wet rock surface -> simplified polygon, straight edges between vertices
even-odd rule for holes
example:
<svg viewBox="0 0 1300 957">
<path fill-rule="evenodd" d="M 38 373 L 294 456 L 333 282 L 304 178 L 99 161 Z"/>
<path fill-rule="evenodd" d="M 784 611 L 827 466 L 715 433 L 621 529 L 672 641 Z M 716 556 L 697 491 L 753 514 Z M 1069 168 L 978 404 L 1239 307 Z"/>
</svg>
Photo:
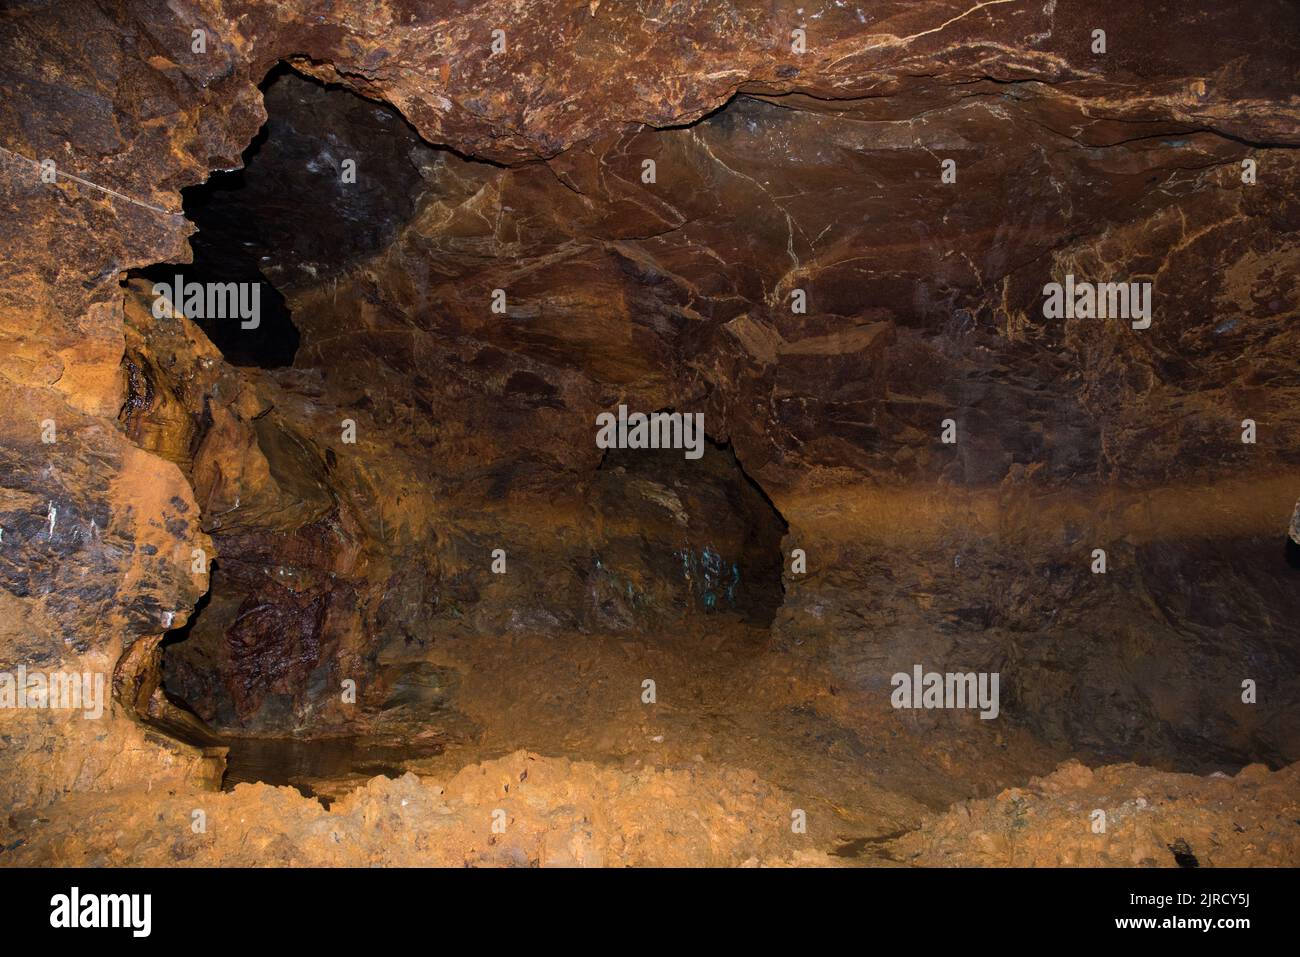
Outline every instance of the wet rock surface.
<svg viewBox="0 0 1300 957">
<path fill-rule="evenodd" d="M 0 209 L 0 648 L 11 667 L 105 673 L 114 692 L 102 722 L 1 708 L 0 797 L 24 836 L 30 807 L 47 816 L 18 852 L 23 862 L 388 863 L 843 863 L 982 863 L 1173 865 L 1162 846 L 1183 841 L 1203 863 L 1296 863 L 1285 785 L 1300 754 L 1300 565 L 1295 515 L 1300 462 L 1298 11 L 1286 2 L 1126 7 L 1086 2 L 741 4 L 184 2 L 20 4 L 0 13 Z M 218 795 L 224 736 L 294 753 L 316 739 L 372 741 L 386 772 L 423 776 L 368 784 L 371 748 L 285 776 L 336 805 L 261 786 Z M 1001 674 L 1000 717 L 890 707 L 891 677 L 914 667 Z M 618 407 L 705 416 L 705 455 L 597 448 L 595 418 Z M 173 277 L 261 284 L 266 325 L 158 314 L 152 284 Z M 1066 279 L 1152 283 L 1152 322 L 1045 317 L 1043 286 Z M 139 788 L 162 782 L 232 813 L 269 815 L 256 831 L 175 844 Z M 384 815 L 406 799 L 456 826 L 415 849 L 331 848 L 321 835 Z M 542 791 L 509 840 L 492 843 L 489 791 L 445 802 L 431 782 L 520 772 Z M 1150 829 L 1087 845 L 1087 801 L 1126 801 L 1154 781 L 1173 790 Z M 676 795 L 705 822 L 693 837 L 629 838 Z M 822 822 L 811 841 L 790 839 L 793 806 Z M 428 823 L 396 815 L 392 835 Z M 133 837 L 110 849 L 116 817 Z M 75 812 L 100 823 L 76 836 Z"/>
</svg>

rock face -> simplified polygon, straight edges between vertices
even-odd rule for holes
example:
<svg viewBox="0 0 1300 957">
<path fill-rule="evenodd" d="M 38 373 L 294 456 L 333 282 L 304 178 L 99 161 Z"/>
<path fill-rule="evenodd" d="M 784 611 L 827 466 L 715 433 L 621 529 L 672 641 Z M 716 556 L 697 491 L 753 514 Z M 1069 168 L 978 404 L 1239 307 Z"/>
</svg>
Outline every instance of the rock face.
<svg viewBox="0 0 1300 957">
<path fill-rule="evenodd" d="M 540 2 L 464 3 L 153 0 L 112 4 L 20 3 L 0 13 L 0 200 L 9 224 L 0 241 L 0 645 L 11 668 L 102 673 L 115 690 L 102 725 L 1 708 L 0 799 L 12 806 L 162 778 L 203 786 L 220 770 L 216 734 L 442 736 L 513 751 L 464 669 L 524 667 L 466 646 L 547 639 L 579 656 L 614 635 L 632 658 L 669 635 L 742 635 L 771 701 L 835 723 L 834 740 L 860 741 L 941 733 L 977 751 L 1030 741 L 1012 777 L 1045 753 L 1203 773 L 1300 760 L 1300 542 L 1295 509 L 1300 480 L 1300 104 L 1300 12 L 1292 3 L 1136 5 L 1040 0 L 840 4 Z M 1000 674 L 998 726 L 946 712 L 891 709 L 891 675 L 925 669 Z M 599 448 L 596 416 L 619 409 L 704 416 L 703 452 Z M 256 286 L 261 322 L 167 313 L 154 287 L 180 280 Z M 1105 318 L 1047 309 L 1048 284 L 1148 283 L 1150 312 Z M 556 732 L 557 753 L 609 757 L 582 735 Z M 940 829 L 913 850 L 928 863 L 948 852 Z M 730 675 L 692 703 L 705 723 Z M 113 742 L 133 756 L 111 767 Z M 584 665 L 566 693 L 582 697 Z"/>
</svg>

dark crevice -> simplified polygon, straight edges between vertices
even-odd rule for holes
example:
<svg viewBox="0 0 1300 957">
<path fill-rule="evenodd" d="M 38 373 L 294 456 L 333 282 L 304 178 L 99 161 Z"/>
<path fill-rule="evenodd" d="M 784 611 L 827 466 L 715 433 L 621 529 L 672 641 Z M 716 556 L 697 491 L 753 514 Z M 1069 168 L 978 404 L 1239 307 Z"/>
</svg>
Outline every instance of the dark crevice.
<svg viewBox="0 0 1300 957">
<path fill-rule="evenodd" d="M 259 309 L 255 324 L 232 315 L 202 315 L 180 303 L 233 366 L 272 368 L 293 365 L 301 337 L 287 301 L 295 289 L 316 286 L 384 248 L 415 211 L 424 183 L 423 171 L 438 155 L 396 109 L 296 73 L 281 63 L 261 83 L 269 118 L 244 151 L 240 169 L 214 172 L 206 182 L 181 191 L 186 216 L 198 229 L 191 237 L 192 263 L 159 263 L 129 274 L 173 289 L 177 283 L 244 284 L 249 300 L 255 287 Z"/>
<path fill-rule="evenodd" d="M 783 600 L 783 560 L 781 544 L 789 526 L 761 487 L 743 470 L 730 444 L 705 439 L 702 457 L 688 460 L 681 449 L 607 449 L 598 468 L 597 507 L 603 514 L 630 516 L 637 539 L 648 543 L 659 557 L 662 577 L 688 589 L 695 610 L 705 614 L 736 614 L 754 626 L 770 627 Z M 617 545 L 611 545 L 610 553 L 617 555 Z"/>
<path fill-rule="evenodd" d="M 168 297 L 200 327 L 229 363 L 236 366 L 272 368 L 291 365 L 301 339 L 283 295 L 261 269 L 271 250 L 260 216 L 242 202 L 248 183 L 248 173 L 269 137 L 270 122 L 259 130 L 241 156 L 241 169 L 213 172 L 206 182 L 181 190 L 185 217 L 198 228 L 190 239 L 192 262 L 179 264 L 159 263 L 130 273 L 155 284 L 154 293 L 166 292 L 161 288 L 182 289 L 189 284 L 254 284 L 258 289 L 256 328 L 245 328 L 239 317 L 196 314 L 174 295 Z M 261 86 L 263 93 L 278 74 L 273 70 Z"/>
</svg>

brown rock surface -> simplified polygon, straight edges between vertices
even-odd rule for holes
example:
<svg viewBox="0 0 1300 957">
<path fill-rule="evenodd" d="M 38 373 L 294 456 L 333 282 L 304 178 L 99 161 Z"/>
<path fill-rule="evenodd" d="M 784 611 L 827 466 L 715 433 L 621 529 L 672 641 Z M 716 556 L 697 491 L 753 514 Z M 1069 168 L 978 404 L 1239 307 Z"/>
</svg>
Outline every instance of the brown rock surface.
<svg viewBox="0 0 1300 957">
<path fill-rule="evenodd" d="M 1170 864 L 1161 842 L 1187 841 L 1204 863 L 1297 863 L 1295 837 L 1281 821 L 1300 748 L 1300 511 L 1300 269 L 1300 10 L 1286 2 L 1121 5 L 1071 0 L 831 3 L 344 2 L 34 0 L 0 13 L 0 615 L 1 667 L 101 673 L 116 690 L 102 720 L 0 708 L 0 796 L 28 863 L 821 863 L 909 832 L 888 854 L 908 863 Z M 334 809 L 264 785 L 215 795 L 215 735 L 372 740 L 411 751 L 395 764 L 454 785 L 400 779 L 331 790 Z M 913 666 L 1001 673 L 1001 718 L 889 708 L 890 677 Z M 595 415 L 618 407 L 705 414 L 707 454 L 603 452 L 593 442 Z M 1151 328 L 1116 321 L 1043 318 L 1042 287 L 1064 278 L 1153 282 Z M 261 282 L 264 326 L 156 315 L 151 284 L 179 273 L 195 280 Z M 492 844 L 489 788 L 443 800 L 457 781 L 517 772 L 525 761 L 541 798 Z M 193 841 L 154 823 L 151 801 L 181 817 L 198 796 L 261 823 Z M 1117 806 L 1159 784 L 1143 829 L 1093 844 L 1075 805 Z M 383 841 L 440 815 L 447 839 L 387 852 Z M 834 817 L 806 843 L 788 834 L 792 801 Z M 1070 757 L 1098 766 L 1092 779 L 1071 764 L 1006 800 L 989 798 Z M 653 829 L 694 807 L 703 823 L 677 840 Z M 354 835 L 355 851 L 330 847 L 330 827 Z M 663 695 L 650 711 L 639 696 L 649 676 Z"/>
<path fill-rule="evenodd" d="M 327 810 L 287 788 L 243 784 L 230 793 L 134 795 L 128 806 L 149 805 L 149 813 L 130 817 L 86 794 L 68 798 L 55 817 L 30 823 L 10 862 L 102 866 L 131 863 L 158 866 L 600 866 L 612 864 L 675 866 L 833 863 L 790 832 L 787 798 L 749 772 L 698 768 L 619 770 L 519 751 L 494 761 L 468 766 L 443 784 L 409 774 L 397 779 L 378 777 Z M 192 829 L 195 811 L 203 811 L 204 832 Z M 77 827 L 61 816 L 71 811 L 81 816 Z"/>
<path fill-rule="evenodd" d="M 1008 789 L 992 799 L 964 803 L 889 846 L 890 853 L 909 863 L 925 866 L 1175 866 L 1240 867 L 1295 860 L 1300 851 L 1295 823 L 1298 807 L 1296 766 L 1274 774 L 1255 764 L 1231 778 L 1223 774 L 1208 778 L 1158 773 L 1129 764 L 1092 770 L 1071 761 L 1046 777 L 1031 779 L 1026 788 Z"/>
</svg>

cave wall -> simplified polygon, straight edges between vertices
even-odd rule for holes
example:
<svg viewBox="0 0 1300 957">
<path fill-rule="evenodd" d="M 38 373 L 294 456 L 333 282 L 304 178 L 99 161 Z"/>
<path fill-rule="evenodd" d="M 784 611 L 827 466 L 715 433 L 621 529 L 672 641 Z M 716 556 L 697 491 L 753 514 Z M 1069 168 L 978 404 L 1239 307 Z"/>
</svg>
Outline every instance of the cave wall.
<svg viewBox="0 0 1300 957">
<path fill-rule="evenodd" d="M 1042 733 L 1105 754 L 1296 757 L 1295 574 L 1274 556 L 1297 496 L 1297 199 L 1297 8 L 1284 2 L 1127 7 L 1081 2 L 812 4 L 798 12 L 765 4 L 221 3 L 18 3 L 0 14 L 3 271 L 0 275 L 1 645 L 15 662 L 109 669 L 151 661 L 164 633 L 182 627 L 210 582 L 189 570 L 193 548 L 206 549 L 229 588 L 212 595 L 189 640 L 233 679 L 203 695 L 210 716 L 317 727 L 359 720 L 333 693 L 341 677 L 359 675 L 371 713 L 389 698 L 381 650 L 431 640 L 440 629 L 583 628 L 595 531 L 584 525 L 601 456 L 591 441 L 593 416 L 618 404 L 699 412 L 789 523 L 784 549 L 805 548 L 811 573 L 787 577 L 774 648 L 816 631 L 798 652 L 826 663 L 865 715 L 897 660 L 1003 667 L 1015 692 L 1007 710 Z M 265 270 L 283 289 L 303 339 L 290 368 L 233 368 L 195 327 L 155 321 L 127 271 L 189 258 L 180 190 L 236 165 L 267 117 L 259 85 L 278 62 L 398 110 L 427 145 L 389 154 L 379 169 L 407 168 L 414 204 L 384 213 L 385 234 L 332 259 L 338 238 L 295 250 L 285 234 L 264 240 Z M 1153 279 L 1157 314 L 1151 328 L 1041 317 L 1041 286 L 1065 274 Z M 6 711 L 6 780 L 32 755 L 62 750 L 61 732 L 28 730 L 35 716 Z M 307 84 L 287 104 L 304 134 L 322 144 L 347 123 Z M 133 671 L 107 725 L 133 741 L 157 680 Z M 1235 704 L 1241 677 L 1268 676 L 1266 703 L 1244 714 Z M 95 786 L 93 773 L 46 770 L 41 788 Z M 1091 548 L 1108 547 L 1112 570 L 1103 580 L 1087 571 Z M 50 157 L 66 176 L 45 184 L 31 161 Z M 490 575 L 494 547 L 508 551 L 512 574 Z M 959 423 L 955 447 L 937 442 L 942 419 Z M 1258 444 L 1239 442 L 1242 418 L 1259 422 Z M 357 422 L 357 445 L 338 444 L 342 419 Z M 957 159 L 957 183 L 940 181 L 939 159 Z M 505 317 L 488 308 L 496 288 L 509 291 Z M 1089 48 L 1096 26 L 1109 33 L 1104 57 Z M 1241 183 L 1244 159 L 1258 162 L 1258 184 Z M 809 49 L 795 54 L 788 39 L 802 25 Z M 808 294 L 806 313 L 790 310 L 793 289 Z M 506 30 L 506 51 L 490 54 L 495 28 Z M 358 191 L 360 221 L 376 207 Z"/>
</svg>

